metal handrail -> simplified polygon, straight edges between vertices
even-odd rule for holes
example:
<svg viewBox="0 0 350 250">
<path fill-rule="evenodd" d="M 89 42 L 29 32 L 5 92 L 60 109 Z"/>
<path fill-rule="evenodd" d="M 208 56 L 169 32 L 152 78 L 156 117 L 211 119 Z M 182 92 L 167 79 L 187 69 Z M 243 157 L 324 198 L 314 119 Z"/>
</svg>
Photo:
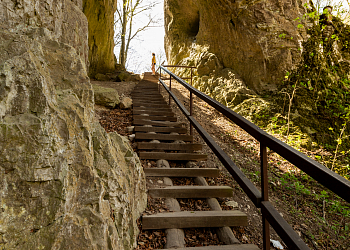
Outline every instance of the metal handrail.
<svg viewBox="0 0 350 250">
<path fill-rule="evenodd" d="M 163 70 L 186 88 L 192 93 L 207 103 L 240 127 L 260 142 L 261 174 L 261 183 L 262 195 L 256 188 L 232 161 L 227 155 L 192 116 L 192 112 L 187 111 L 181 103 L 160 78 L 159 81 L 169 93 L 169 99 L 172 98 L 190 122 L 212 150 L 253 202 L 256 207 L 261 207 L 263 218 L 263 243 L 264 249 L 269 249 L 270 242 L 269 237 L 269 225 L 270 223 L 282 239 L 292 249 L 309 249 L 307 246 L 291 227 L 277 211 L 268 200 L 267 158 L 267 147 L 268 147 L 325 186 L 348 202 L 350 202 L 350 182 L 327 168 L 281 141 L 270 135 L 260 128 L 217 101 L 194 88 L 182 79 L 161 65 L 160 70 Z M 192 99 L 189 104 L 192 111 Z"/>
</svg>

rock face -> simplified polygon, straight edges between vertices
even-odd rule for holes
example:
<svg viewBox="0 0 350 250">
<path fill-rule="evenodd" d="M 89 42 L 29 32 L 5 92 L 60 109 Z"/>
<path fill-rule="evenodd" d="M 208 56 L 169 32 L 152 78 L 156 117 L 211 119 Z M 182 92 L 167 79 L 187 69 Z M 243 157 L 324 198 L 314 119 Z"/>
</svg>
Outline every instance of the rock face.
<svg viewBox="0 0 350 250">
<path fill-rule="evenodd" d="M 91 77 L 95 77 L 96 74 L 99 73 L 105 74 L 114 71 L 116 67 L 116 61 L 113 50 L 115 45 L 114 42 L 114 14 L 117 8 L 117 0 L 98 1 L 92 0 L 83 0 L 83 11 L 86 16 L 88 20 L 89 39 L 89 62 L 90 60 L 89 75 Z"/>
<path fill-rule="evenodd" d="M 101 126 L 94 121 L 93 91 L 87 75 L 88 53 L 88 31 L 87 20 L 82 11 L 82 2 L 78 0 L 40 1 L 26 0 L 15 3 L 9 0 L 2 0 L 0 7 L 0 207 L 0 249 L 129 249 L 135 246 L 137 229 L 136 220 L 146 204 L 144 174 L 138 159 L 124 138 L 116 134 L 107 134 Z"/>
<path fill-rule="evenodd" d="M 115 108 L 120 102 L 119 97 L 117 90 L 116 90 L 112 88 L 108 88 L 102 87 L 98 85 L 94 84 L 93 86 L 95 103 L 103 106 L 111 108 Z"/>
<path fill-rule="evenodd" d="M 197 77 L 208 76 L 212 78 L 216 76 L 221 76 L 221 70 L 227 68 L 234 71 L 241 77 L 248 87 L 256 92 L 274 91 L 283 78 L 286 71 L 291 69 L 301 60 L 301 53 L 297 48 L 301 47 L 301 43 L 307 36 L 305 29 L 307 23 L 303 23 L 302 18 L 308 10 L 304 5 L 310 2 L 307 0 L 285 1 L 272 0 L 262 1 L 239 1 L 217 0 L 210 1 L 200 0 L 183 1 L 179 0 L 165 0 L 166 53 L 169 64 L 182 64 L 198 66 Z"/>
</svg>

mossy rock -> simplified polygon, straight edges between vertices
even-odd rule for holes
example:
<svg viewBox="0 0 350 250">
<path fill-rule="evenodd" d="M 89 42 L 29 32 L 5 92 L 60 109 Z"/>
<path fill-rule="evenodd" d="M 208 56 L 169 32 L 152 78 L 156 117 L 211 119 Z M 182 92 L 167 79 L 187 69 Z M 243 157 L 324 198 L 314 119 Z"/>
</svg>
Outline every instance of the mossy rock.
<svg viewBox="0 0 350 250">
<path fill-rule="evenodd" d="M 95 75 L 95 79 L 98 81 L 110 81 L 110 77 L 104 74 L 99 73 Z"/>
<path fill-rule="evenodd" d="M 107 88 L 99 86 L 100 85 L 92 84 L 94 92 L 95 104 L 96 104 L 111 108 L 115 108 L 120 102 L 119 95 L 117 91 L 117 90 L 111 88 Z"/>
<path fill-rule="evenodd" d="M 122 72 L 118 75 L 118 79 L 119 77 L 120 81 L 124 82 L 127 81 L 131 81 L 132 75 L 131 73 L 127 72 Z"/>
</svg>

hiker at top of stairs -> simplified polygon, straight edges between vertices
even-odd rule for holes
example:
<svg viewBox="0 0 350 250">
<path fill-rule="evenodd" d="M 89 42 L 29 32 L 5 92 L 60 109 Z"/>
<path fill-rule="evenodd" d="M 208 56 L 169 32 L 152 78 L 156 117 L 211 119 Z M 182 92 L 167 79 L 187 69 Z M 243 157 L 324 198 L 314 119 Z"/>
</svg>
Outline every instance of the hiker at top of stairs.
<svg viewBox="0 0 350 250">
<path fill-rule="evenodd" d="M 155 75 L 155 68 L 156 62 L 155 53 L 152 53 L 152 75 Z"/>
</svg>

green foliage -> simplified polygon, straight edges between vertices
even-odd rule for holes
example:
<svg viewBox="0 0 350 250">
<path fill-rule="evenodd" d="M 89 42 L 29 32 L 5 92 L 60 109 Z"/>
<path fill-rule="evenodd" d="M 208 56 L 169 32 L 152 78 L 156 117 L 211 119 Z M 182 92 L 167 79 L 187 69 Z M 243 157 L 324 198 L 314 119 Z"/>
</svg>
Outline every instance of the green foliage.
<svg viewBox="0 0 350 250">
<path fill-rule="evenodd" d="M 344 162 L 348 162 L 350 143 L 349 137 L 350 133 L 349 123 L 350 119 L 350 36 L 350 27 L 342 23 L 340 19 L 336 17 L 332 17 L 332 25 L 324 24 L 319 18 L 317 11 L 310 11 L 304 18 L 314 22 L 313 28 L 308 29 L 309 39 L 302 44 L 302 60 L 297 68 L 291 72 L 286 72 L 281 89 L 281 93 L 289 98 L 290 102 L 290 108 L 283 111 L 288 113 L 288 125 L 290 124 L 289 115 L 297 110 L 300 116 L 297 121 L 293 120 L 294 124 L 299 124 L 306 123 L 308 119 L 310 126 L 320 132 L 313 139 L 330 150 L 334 153 L 332 157 L 321 159 L 320 155 L 315 158 L 321 160 L 330 167 L 340 174 L 348 178 L 350 174 L 348 167 L 344 167 Z M 303 28 L 302 18 L 295 19 L 298 28 Z M 279 37 L 284 37 L 287 35 L 283 34 Z M 307 107 L 307 113 L 304 107 Z M 272 120 L 274 124 L 277 121 Z"/>
</svg>

